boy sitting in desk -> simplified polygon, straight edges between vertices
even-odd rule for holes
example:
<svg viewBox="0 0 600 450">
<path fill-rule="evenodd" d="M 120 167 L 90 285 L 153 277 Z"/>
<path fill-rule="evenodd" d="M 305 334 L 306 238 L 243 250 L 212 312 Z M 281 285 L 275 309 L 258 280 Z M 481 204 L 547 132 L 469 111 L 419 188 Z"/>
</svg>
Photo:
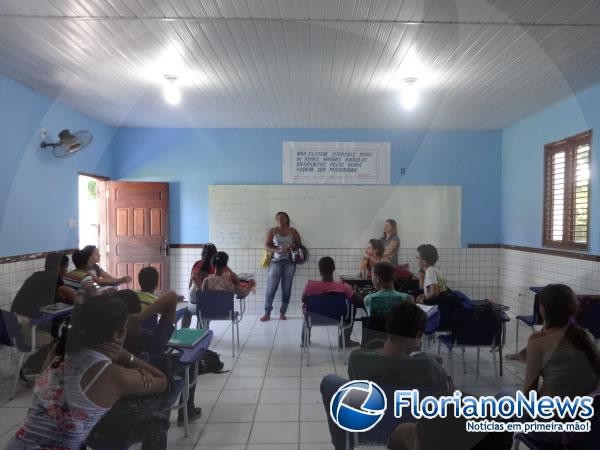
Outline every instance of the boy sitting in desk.
<svg viewBox="0 0 600 450">
<path fill-rule="evenodd" d="M 306 304 L 307 297 L 333 293 L 337 293 L 344 294 L 348 300 L 352 302 L 354 308 L 359 307 L 363 307 L 363 298 L 357 292 L 353 291 L 351 286 L 341 281 L 335 281 L 333 277 L 335 269 L 335 262 L 331 257 L 327 256 L 320 259 L 318 264 L 321 280 L 308 280 L 305 285 L 302 297 L 302 302 Z M 360 344 L 350 339 L 352 331 L 352 323 L 350 326 L 344 330 L 346 343 L 346 347 L 355 347 Z M 341 341 L 338 343 L 341 348 Z M 302 336 L 302 343 L 304 341 Z"/>
</svg>

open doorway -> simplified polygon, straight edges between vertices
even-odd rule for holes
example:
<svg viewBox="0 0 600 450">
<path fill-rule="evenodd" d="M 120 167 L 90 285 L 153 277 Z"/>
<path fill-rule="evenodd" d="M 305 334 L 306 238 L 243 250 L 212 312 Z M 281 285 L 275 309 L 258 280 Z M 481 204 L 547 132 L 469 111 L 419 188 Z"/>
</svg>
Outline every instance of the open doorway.
<svg viewBox="0 0 600 450">
<path fill-rule="evenodd" d="M 105 245 L 103 245 L 105 232 L 103 223 L 105 222 L 106 214 L 106 207 L 105 188 L 106 178 L 85 174 L 79 174 L 78 179 L 78 234 L 79 238 L 78 247 L 82 248 L 88 245 L 94 245 L 98 247 L 101 255 L 104 257 Z"/>
</svg>

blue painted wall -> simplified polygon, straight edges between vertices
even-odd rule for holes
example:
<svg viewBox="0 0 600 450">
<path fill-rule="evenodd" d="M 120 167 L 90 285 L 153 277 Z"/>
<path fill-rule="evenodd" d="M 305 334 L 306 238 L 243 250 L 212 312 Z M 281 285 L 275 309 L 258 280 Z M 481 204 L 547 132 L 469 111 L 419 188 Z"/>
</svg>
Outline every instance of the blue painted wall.
<svg viewBox="0 0 600 450">
<path fill-rule="evenodd" d="M 79 171 L 112 177 L 112 163 L 108 147 L 115 130 L 7 78 L 0 76 L 0 256 L 6 256 L 76 247 L 78 243 L 77 228 L 68 228 L 69 218 L 78 218 L 77 189 L 77 176 Z M 59 131 L 65 128 L 73 130 L 88 129 L 94 133 L 94 141 L 88 148 L 70 158 L 58 159 L 39 149 L 41 128 L 47 128 L 50 137 L 56 138 Z"/>
<path fill-rule="evenodd" d="M 502 219 L 501 236 L 504 244 L 541 247 L 542 237 L 543 201 L 543 167 L 544 145 L 593 128 L 591 184 L 591 215 L 590 252 L 596 254 L 600 253 L 600 236 L 597 230 L 600 223 L 600 198 L 598 172 L 599 166 L 598 147 L 600 128 L 600 84 L 592 88 L 570 97 L 527 118 L 504 130 L 502 134 L 502 173 L 501 177 Z"/>
<path fill-rule="evenodd" d="M 423 185 L 461 185 L 463 189 L 463 211 L 462 244 L 475 243 L 498 243 L 500 239 L 500 199 L 501 133 L 493 131 L 332 130 L 317 129 L 153 129 L 125 128 L 118 131 L 111 145 L 114 159 L 114 174 L 118 179 L 166 181 L 171 182 L 171 243 L 199 243 L 208 240 L 208 184 L 282 184 L 282 141 L 289 140 L 390 141 L 392 146 L 392 184 Z M 421 220 L 411 217 L 408 208 L 406 220 Z M 407 169 L 406 175 L 401 176 L 400 171 L 403 167 Z"/>
</svg>

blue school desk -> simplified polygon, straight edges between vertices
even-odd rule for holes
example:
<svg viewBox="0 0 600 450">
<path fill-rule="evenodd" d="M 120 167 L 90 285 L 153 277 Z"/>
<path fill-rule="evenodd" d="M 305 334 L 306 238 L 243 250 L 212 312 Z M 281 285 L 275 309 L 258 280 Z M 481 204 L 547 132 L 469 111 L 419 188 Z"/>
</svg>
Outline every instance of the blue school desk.
<svg viewBox="0 0 600 450">
<path fill-rule="evenodd" d="M 197 383 L 199 362 L 208 348 L 212 340 L 213 335 L 213 331 L 209 330 L 196 345 L 190 348 L 176 346 L 175 344 L 170 346 L 180 352 L 180 356 L 179 360 L 181 364 L 185 365 L 185 372 L 184 386 L 182 392 L 183 399 L 182 403 L 184 420 L 184 429 L 185 437 L 188 437 L 189 433 L 189 429 L 187 405 L 190 387 Z M 193 382 L 190 382 L 190 367 L 194 369 Z"/>
</svg>

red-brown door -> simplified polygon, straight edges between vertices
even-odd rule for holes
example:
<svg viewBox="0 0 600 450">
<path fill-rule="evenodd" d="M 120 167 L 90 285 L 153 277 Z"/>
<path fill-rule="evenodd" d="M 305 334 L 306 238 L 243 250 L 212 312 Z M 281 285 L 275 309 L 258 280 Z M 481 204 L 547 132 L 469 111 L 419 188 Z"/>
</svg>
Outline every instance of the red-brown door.
<svg viewBox="0 0 600 450">
<path fill-rule="evenodd" d="M 132 278 L 132 282 L 126 286 L 131 289 L 139 290 L 138 273 L 143 267 L 152 266 L 158 270 L 160 277 L 158 292 L 169 290 L 169 246 L 168 187 L 168 183 L 140 182 L 116 182 L 108 181 L 106 188 L 108 192 L 107 213 L 108 224 L 107 231 L 107 256 L 109 272 L 115 276 L 120 277 L 128 275 Z"/>
</svg>

